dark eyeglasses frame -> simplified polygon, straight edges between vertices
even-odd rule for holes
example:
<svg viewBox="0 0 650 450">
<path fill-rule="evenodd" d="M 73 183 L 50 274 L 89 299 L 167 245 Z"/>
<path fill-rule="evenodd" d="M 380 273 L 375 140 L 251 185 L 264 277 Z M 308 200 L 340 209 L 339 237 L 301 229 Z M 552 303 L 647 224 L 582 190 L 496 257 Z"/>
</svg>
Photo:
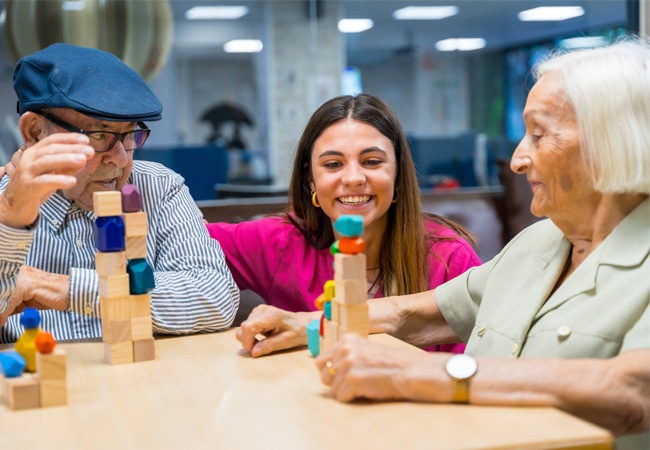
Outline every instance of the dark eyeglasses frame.
<svg viewBox="0 0 650 450">
<path fill-rule="evenodd" d="M 138 147 L 130 148 L 125 147 L 125 151 L 132 151 L 143 146 L 150 134 L 150 130 L 144 122 L 137 122 L 137 124 L 140 129 L 124 133 L 120 133 L 101 130 L 93 130 L 89 131 L 81 129 L 51 114 L 44 111 L 35 112 L 41 115 L 53 124 L 69 132 L 74 132 L 83 134 L 91 138 L 91 134 L 101 133 L 102 134 L 108 134 L 113 136 L 113 140 L 107 148 L 103 150 L 94 149 L 96 153 L 104 153 L 110 151 L 119 139 L 124 144 L 126 137 L 132 134 L 139 133 L 145 133 L 145 136 L 142 142 Z"/>
</svg>

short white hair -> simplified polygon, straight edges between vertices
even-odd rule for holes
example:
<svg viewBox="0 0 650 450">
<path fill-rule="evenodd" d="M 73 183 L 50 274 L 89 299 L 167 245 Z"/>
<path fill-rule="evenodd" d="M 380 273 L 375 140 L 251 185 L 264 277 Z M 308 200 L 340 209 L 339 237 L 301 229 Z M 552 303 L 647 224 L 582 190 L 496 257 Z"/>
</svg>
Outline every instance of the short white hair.
<svg viewBox="0 0 650 450">
<path fill-rule="evenodd" d="M 604 47 L 553 55 L 536 66 L 536 80 L 550 72 L 560 72 L 563 88 L 576 113 L 583 156 L 591 172 L 594 189 L 604 193 L 650 193 L 650 38 L 628 37 Z"/>
</svg>

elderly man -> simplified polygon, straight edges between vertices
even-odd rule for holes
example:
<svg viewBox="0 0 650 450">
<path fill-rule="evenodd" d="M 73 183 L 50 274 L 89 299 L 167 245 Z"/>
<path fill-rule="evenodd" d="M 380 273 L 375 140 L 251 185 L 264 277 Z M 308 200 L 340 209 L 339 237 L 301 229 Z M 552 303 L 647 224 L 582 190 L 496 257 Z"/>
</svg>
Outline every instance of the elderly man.
<svg viewBox="0 0 650 450">
<path fill-rule="evenodd" d="M 125 183 L 134 183 L 142 193 L 143 210 L 148 214 L 147 262 L 153 267 L 156 287 L 151 293 L 153 329 L 156 333 L 178 334 L 225 329 L 232 324 L 239 302 L 239 292 L 227 267 L 219 244 L 208 236 L 201 216 L 180 176 L 158 164 L 133 160 L 133 152 L 144 144 L 150 132 L 144 122 L 161 120 L 162 106 L 139 75 L 110 53 L 63 44 L 55 44 L 19 61 L 14 72 L 14 88 L 18 98 L 19 126 L 26 145 L 13 160 L 15 167 L 0 182 L 0 342 L 14 342 L 22 333 L 16 313 L 28 305 L 42 309 L 42 326 L 60 339 L 92 338 L 101 336 L 98 278 L 95 271 L 93 235 L 93 192 L 120 190 Z"/>
</svg>

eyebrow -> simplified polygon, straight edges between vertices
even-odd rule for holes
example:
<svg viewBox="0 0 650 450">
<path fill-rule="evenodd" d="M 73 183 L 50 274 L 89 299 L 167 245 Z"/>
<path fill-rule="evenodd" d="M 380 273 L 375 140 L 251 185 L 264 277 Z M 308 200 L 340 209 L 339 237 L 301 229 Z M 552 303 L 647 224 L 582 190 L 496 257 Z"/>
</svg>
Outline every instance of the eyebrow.
<svg viewBox="0 0 650 450">
<path fill-rule="evenodd" d="M 318 156 L 318 158 L 321 158 L 329 156 L 343 156 L 343 153 L 339 151 L 335 150 L 327 150 Z M 360 154 L 361 155 L 372 152 L 379 152 L 385 154 L 383 155 L 387 155 L 386 151 L 378 147 L 370 147 L 361 151 Z"/>
</svg>

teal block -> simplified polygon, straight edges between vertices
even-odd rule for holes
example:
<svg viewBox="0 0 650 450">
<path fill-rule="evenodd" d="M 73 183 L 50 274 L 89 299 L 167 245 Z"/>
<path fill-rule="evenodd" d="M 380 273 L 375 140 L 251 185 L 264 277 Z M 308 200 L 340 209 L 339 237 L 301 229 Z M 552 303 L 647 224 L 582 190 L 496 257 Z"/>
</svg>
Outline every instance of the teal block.
<svg viewBox="0 0 650 450">
<path fill-rule="evenodd" d="M 127 272 L 129 275 L 129 282 L 130 294 L 135 295 L 145 294 L 155 288 L 155 282 L 152 268 L 147 263 L 146 259 L 142 258 L 143 259 L 132 259 L 128 261 L 127 268 Z"/>
<path fill-rule="evenodd" d="M 359 215 L 343 215 L 338 218 L 334 224 L 335 229 L 342 235 L 348 237 L 358 237 L 363 235 L 363 216 Z"/>
<path fill-rule="evenodd" d="M 324 312 L 325 318 L 329 321 L 333 320 L 332 319 L 331 310 L 332 310 L 332 306 L 330 301 L 328 301 L 324 303 Z"/>
<path fill-rule="evenodd" d="M 320 328 L 320 319 L 316 319 L 308 323 L 306 330 L 308 344 L 308 348 L 311 354 L 315 357 L 319 355 L 320 349 L 320 336 L 319 332 Z"/>
</svg>

